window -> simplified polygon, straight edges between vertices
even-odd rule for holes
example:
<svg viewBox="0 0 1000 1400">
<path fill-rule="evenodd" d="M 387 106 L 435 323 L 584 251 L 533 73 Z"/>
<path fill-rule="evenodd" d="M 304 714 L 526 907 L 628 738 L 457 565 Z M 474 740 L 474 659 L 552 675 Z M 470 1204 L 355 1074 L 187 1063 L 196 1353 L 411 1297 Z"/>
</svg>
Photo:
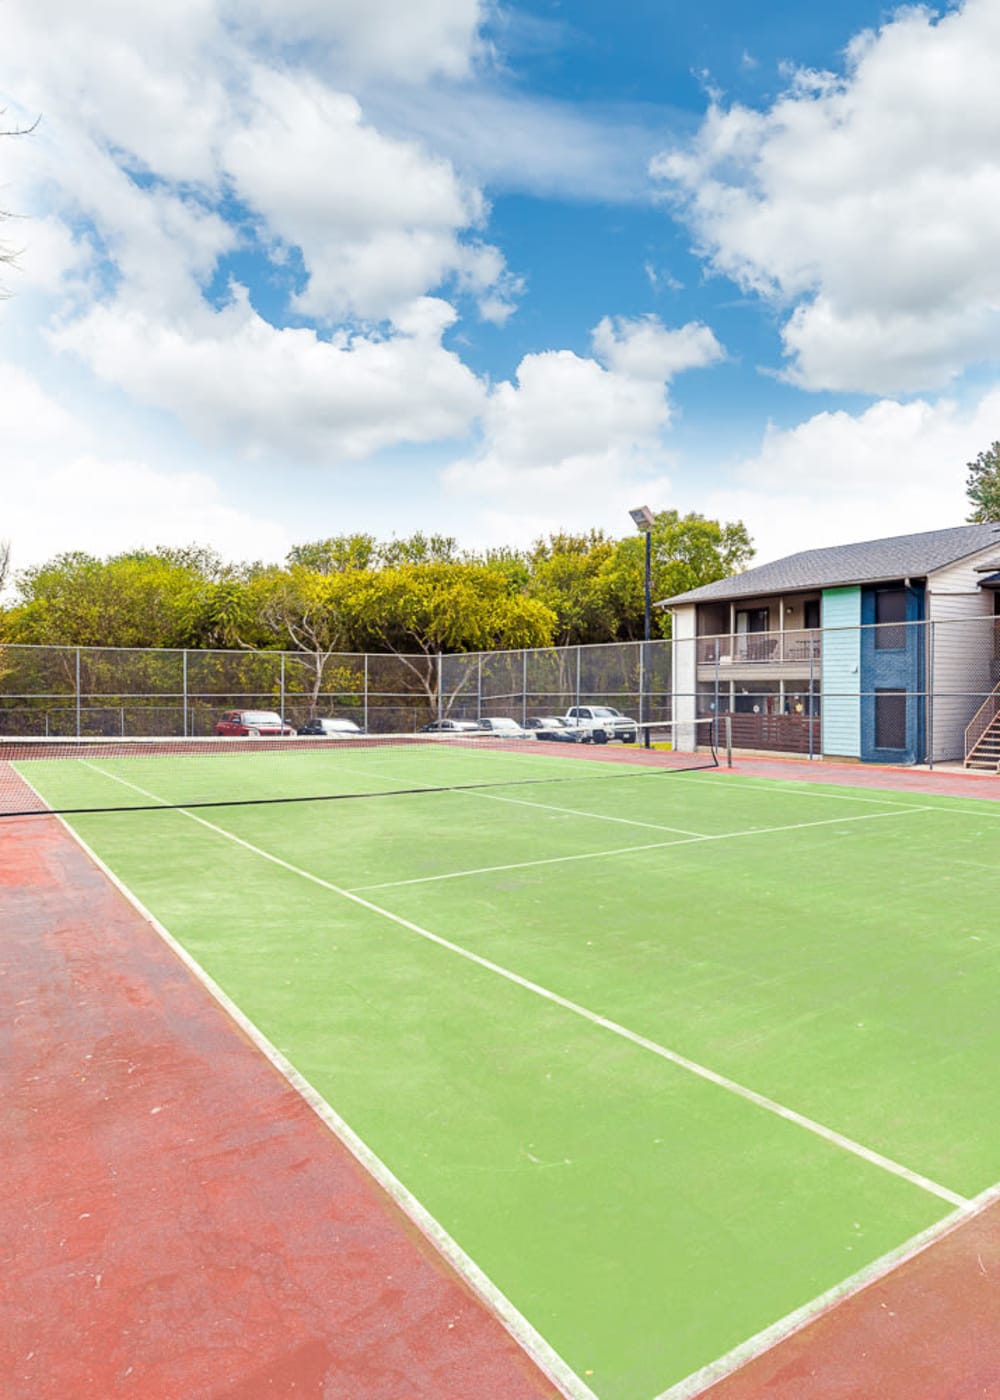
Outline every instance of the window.
<svg viewBox="0 0 1000 1400">
<path fill-rule="evenodd" d="M 902 649 L 906 642 L 906 633 L 904 624 L 906 620 L 906 589 L 883 589 L 875 592 L 875 621 L 877 625 L 875 635 L 875 646 L 876 650 L 895 649 Z"/>
<path fill-rule="evenodd" d="M 767 634 L 769 626 L 769 609 L 765 607 L 736 611 L 737 659 L 749 661 L 765 661 L 770 660 L 778 639 L 767 636 L 752 639 L 749 634 Z"/>
<path fill-rule="evenodd" d="M 875 747 L 881 749 L 902 750 L 906 748 L 906 691 L 899 689 L 875 689 Z"/>
</svg>

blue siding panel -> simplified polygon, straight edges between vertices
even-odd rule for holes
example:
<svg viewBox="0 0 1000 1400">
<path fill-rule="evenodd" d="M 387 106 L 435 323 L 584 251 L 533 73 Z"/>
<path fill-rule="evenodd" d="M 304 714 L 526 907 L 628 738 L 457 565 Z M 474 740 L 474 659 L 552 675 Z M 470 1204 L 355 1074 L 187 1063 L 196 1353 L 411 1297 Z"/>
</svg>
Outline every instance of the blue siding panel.
<svg viewBox="0 0 1000 1400">
<path fill-rule="evenodd" d="M 920 763 L 925 758 L 925 706 L 924 689 L 925 663 L 924 588 L 911 586 L 906 589 L 906 622 L 901 628 L 901 647 L 888 649 L 876 649 L 875 606 L 876 588 L 866 588 L 862 591 L 861 620 L 864 625 L 861 647 L 861 755 L 865 761 L 904 764 Z M 881 748 L 876 745 L 876 692 L 881 689 L 906 691 L 905 742 L 902 748 Z"/>
<path fill-rule="evenodd" d="M 859 758 L 861 754 L 861 725 L 860 702 L 861 680 L 861 590 L 859 586 L 824 590 L 822 597 L 823 654 L 822 659 L 822 750 L 824 754 Z"/>
</svg>

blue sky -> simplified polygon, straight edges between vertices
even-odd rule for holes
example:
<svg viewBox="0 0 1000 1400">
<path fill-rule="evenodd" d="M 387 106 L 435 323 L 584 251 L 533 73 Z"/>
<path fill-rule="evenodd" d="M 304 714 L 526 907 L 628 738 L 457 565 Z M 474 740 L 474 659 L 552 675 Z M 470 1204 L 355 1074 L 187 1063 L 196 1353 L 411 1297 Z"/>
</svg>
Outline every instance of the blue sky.
<svg viewBox="0 0 1000 1400">
<path fill-rule="evenodd" d="M 627 508 L 642 503 L 746 521 L 762 561 L 801 548 L 962 522 L 965 463 L 1000 435 L 1000 84 L 1000 6 L 990 0 L 905 9 L 852 0 L 837 7 L 588 0 L 435 0 L 176 0 L 172 6 L 122 7 L 117 0 L 11 0 L 0 76 L 8 125 L 39 123 L 33 134 L 0 143 L 4 206 L 23 215 L 2 232 L 21 252 L 0 311 L 0 401 L 6 433 L 0 530 L 20 568 L 72 547 L 97 552 L 201 541 L 232 558 L 281 559 L 291 544 L 337 532 L 445 530 L 470 547 L 526 543 L 550 529 L 628 530 Z"/>
</svg>

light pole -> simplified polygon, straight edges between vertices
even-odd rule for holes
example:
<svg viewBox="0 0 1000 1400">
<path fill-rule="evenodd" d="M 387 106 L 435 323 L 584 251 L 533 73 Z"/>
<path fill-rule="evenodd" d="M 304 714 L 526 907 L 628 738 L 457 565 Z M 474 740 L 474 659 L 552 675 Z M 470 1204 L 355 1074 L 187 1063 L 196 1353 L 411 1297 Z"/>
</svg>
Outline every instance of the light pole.
<svg viewBox="0 0 1000 1400">
<path fill-rule="evenodd" d="M 632 519 L 637 528 L 645 537 L 645 597 L 644 620 L 644 641 L 649 642 L 651 638 L 651 533 L 655 518 L 653 513 L 647 505 L 629 511 Z"/>
<path fill-rule="evenodd" d="M 644 634 L 643 661 L 640 686 L 640 723 L 645 719 L 647 708 L 645 704 L 646 678 L 649 664 L 648 645 L 651 639 L 651 533 L 655 518 L 651 509 L 647 505 L 629 511 L 636 528 L 645 536 L 644 607 Z M 647 727 L 643 730 L 645 747 L 650 746 L 650 732 Z"/>
</svg>

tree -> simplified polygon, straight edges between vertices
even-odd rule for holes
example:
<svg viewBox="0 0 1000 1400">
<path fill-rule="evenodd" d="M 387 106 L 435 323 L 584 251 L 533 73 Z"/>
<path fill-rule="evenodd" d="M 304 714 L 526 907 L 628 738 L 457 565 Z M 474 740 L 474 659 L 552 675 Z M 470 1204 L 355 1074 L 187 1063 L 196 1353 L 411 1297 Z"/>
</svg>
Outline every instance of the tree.
<svg viewBox="0 0 1000 1400">
<path fill-rule="evenodd" d="M 331 657 L 346 650 L 342 600 L 346 575 L 318 573 L 296 563 L 287 571 L 275 572 L 270 579 L 262 582 L 264 593 L 259 615 L 282 642 L 290 642 L 293 650 L 302 654 L 308 674 L 310 717 L 315 717 L 319 696 L 324 688 L 324 674 Z"/>
<path fill-rule="evenodd" d="M 17 578 L 20 600 L 9 616 L 8 625 L 11 641 L 44 645 L 72 645 L 102 647 L 176 647 L 183 632 L 183 619 L 193 578 L 189 572 L 165 560 L 142 554 L 119 555 L 104 561 L 81 552 L 65 553 L 42 565 L 22 571 Z"/>
<path fill-rule="evenodd" d="M 966 494 L 974 509 L 967 518 L 970 523 L 986 523 L 1000 520 L 1000 441 L 994 441 L 988 449 L 980 452 L 974 461 L 967 463 L 968 475 L 966 486 Z"/>
<path fill-rule="evenodd" d="M 558 533 L 537 541 L 530 556 L 532 573 L 528 592 L 553 611 L 558 619 L 555 640 L 558 645 L 574 645 L 613 640 L 618 629 L 613 601 L 604 586 L 603 573 L 615 555 L 616 543 L 598 529 L 582 535 Z"/>
<path fill-rule="evenodd" d="M 287 563 L 290 567 L 298 565 L 322 574 L 338 573 L 375 567 L 378 557 L 379 548 L 374 536 L 362 533 L 354 533 L 305 543 L 292 548 L 287 557 Z"/>
<path fill-rule="evenodd" d="M 652 529 L 651 550 L 651 573 L 653 602 L 741 572 L 753 558 L 754 548 L 745 524 L 738 522 L 722 524 L 693 512 L 682 517 L 675 509 L 656 514 Z M 644 629 L 645 540 L 638 534 L 619 541 L 614 558 L 604 570 L 603 583 L 618 616 L 618 635 L 625 640 L 641 639 Z M 654 635 L 670 636 L 670 614 L 662 609 L 654 609 L 652 621 Z"/>
<path fill-rule="evenodd" d="M 0 264 L 15 266 L 18 251 L 5 244 L 0 244 Z M 38 124 L 38 119 L 29 127 L 0 129 L 0 136 L 22 136 L 27 135 L 34 131 Z M 9 211 L 0 210 L 0 221 L 7 220 L 14 217 Z M 7 295 L 6 289 L 0 283 L 0 298 Z"/>
<path fill-rule="evenodd" d="M 415 678 L 433 712 L 437 705 L 438 653 L 550 646 L 556 621 L 554 613 L 541 602 L 512 589 L 508 572 L 474 562 L 440 562 L 402 565 L 354 576 L 341 598 L 353 646 L 392 652 Z"/>
</svg>

